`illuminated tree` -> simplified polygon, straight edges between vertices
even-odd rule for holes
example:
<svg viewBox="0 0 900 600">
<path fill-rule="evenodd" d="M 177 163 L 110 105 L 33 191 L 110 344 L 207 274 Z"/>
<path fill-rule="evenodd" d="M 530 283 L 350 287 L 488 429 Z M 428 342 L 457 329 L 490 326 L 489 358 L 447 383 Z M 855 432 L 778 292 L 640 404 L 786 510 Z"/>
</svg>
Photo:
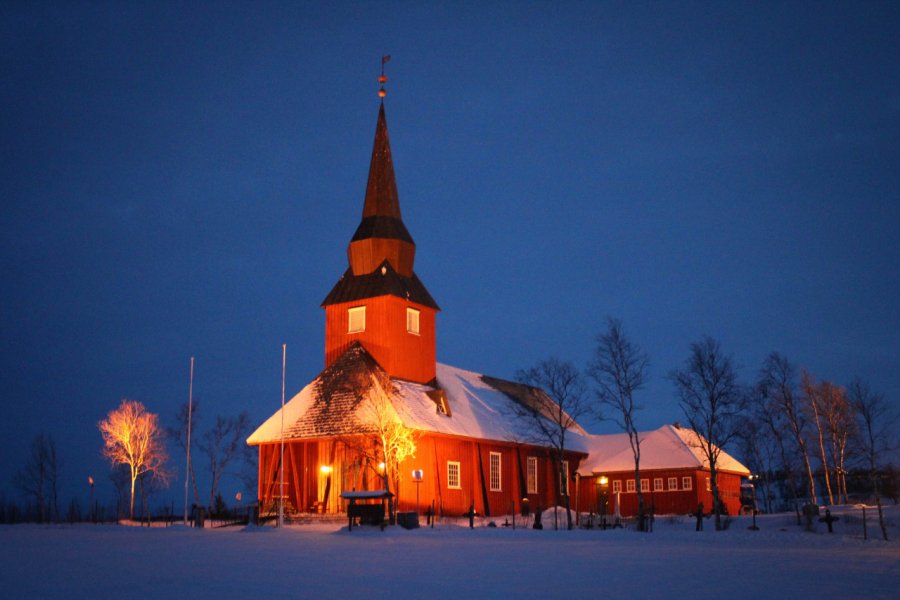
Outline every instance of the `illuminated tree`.
<svg viewBox="0 0 900 600">
<path fill-rule="evenodd" d="M 831 483 L 830 470 L 837 487 L 838 502 L 846 493 L 845 471 L 844 466 L 848 443 L 854 426 L 851 410 L 845 391 L 840 387 L 828 381 L 823 381 L 817 384 L 812 376 L 804 371 L 802 377 L 804 391 L 807 403 L 807 409 L 813 417 L 817 433 L 823 472 L 828 496 L 829 504 L 834 504 L 834 495 Z M 826 434 L 828 438 L 831 461 L 830 466 L 826 456 Z"/>
<path fill-rule="evenodd" d="M 384 490 L 393 491 L 396 499 L 401 477 L 400 465 L 408 458 L 414 457 L 417 446 L 418 432 L 403 424 L 390 399 L 393 389 L 390 378 L 385 375 L 374 379 L 378 380 L 369 389 L 368 394 L 362 401 L 358 415 L 361 422 L 363 433 L 359 436 L 346 437 L 342 441 L 361 455 L 369 466 L 376 471 L 382 481 Z M 393 522 L 394 508 L 393 498 L 388 501 L 389 517 Z"/>
<path fill-rule="evenodd" d="M 168 456 L 162 442 L 163 433 L 158 423 L 158 416 L 148 412 L 140 402 L 125 399 L 117 409 L 110 411 L 106 419 L 98 423 L 104 442 L 103 455 L 111 461 L 113 465 L 127 465 L 130 478 L 130 500 L 129 517 L 134 518 L 135 482 L 145 475 L 153 476 L 164 482 L 167 477 L 165 466 Z"/>
</svg>

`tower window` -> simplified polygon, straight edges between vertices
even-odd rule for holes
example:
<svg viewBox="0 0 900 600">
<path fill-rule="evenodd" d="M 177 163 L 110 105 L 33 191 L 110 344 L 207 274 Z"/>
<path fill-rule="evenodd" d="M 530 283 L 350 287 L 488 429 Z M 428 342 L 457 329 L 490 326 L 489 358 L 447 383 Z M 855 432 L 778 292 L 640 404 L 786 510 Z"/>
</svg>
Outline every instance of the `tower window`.
<svg viewBox="0 0 900 600">
<path fill-rule="evenodd" d="M 407 308 L 407 314 L 406 319 L 407 327 L 407 331 L 412 334 L 419 335 L 420 331 L 420 311 L 412 308 Z"/>
<path fill-rule="evenodd" d="M 348 333 L 356 333 L 365 331 L 365 323 L 366 309 L 365 305 L 360 307 L 355 307 L 348 309 Z"/>
</svg>

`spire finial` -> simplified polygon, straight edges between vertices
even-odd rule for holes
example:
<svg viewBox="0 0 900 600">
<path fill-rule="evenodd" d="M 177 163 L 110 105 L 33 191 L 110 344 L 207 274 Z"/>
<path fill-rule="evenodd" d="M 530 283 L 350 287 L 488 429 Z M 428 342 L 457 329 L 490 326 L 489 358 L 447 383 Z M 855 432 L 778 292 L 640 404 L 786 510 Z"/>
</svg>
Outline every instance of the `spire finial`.
<svg viewBox="0 0 900 600">
<path fill-rule="evenodd" d="M 387 77 L 384 72 L 385 64 L 390 61 L 391 57 L 390 55 L 383 55 L 381 62 L 381 74 L 378 79 L 378 80 L 381 85 L 380 89 L 378 93 L 379 97 L 383 100 L 387 93 L 385 89 L 384 85 L 387 81 Z"/>
</svg>

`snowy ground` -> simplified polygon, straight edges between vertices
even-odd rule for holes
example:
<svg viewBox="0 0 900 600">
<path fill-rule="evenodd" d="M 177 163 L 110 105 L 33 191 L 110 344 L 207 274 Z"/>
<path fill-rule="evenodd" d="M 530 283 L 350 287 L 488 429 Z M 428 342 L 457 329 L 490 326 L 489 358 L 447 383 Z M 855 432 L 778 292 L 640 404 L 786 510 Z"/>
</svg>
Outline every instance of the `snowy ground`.
<svg viewBox="0 0 900 600">
<path fill-rule="evenodd" d="M 352 533 L 335 525 L 294 526 L 278 530 L 270 528 L 195 530 L 185 528 L 149 529 L 107 525 L 47 526 L 21 525 L 0 527 L 0 598 L 189 598 L 193 599 L 330 597 L 349 598 L 550 598 L 554 597 L 723 598 L 899 598 L 900 594 L 900 511 L 891 507 L 892 542 L 879 541 L 876 523 L 869 521 L 869 540 L 864 542 L 857 509 L 837 523 L 835 535 L 828 535 L 822 522 L 814 534 L 797 527 L 792 515 L 774 515 L 759 519 L 760 531 L 748 531 L 749 519 L 736 519 L 727 532 L 713 532 L 709 520 L 703 533 L 695 533 L 689 518 L 658 518 L 652 535 L 626 530 L 599 531 L 593 530 L 563 531 L 477 527 L 473 530 L 446 524 L 436 529 L 354 529 Z"/>
</svg>

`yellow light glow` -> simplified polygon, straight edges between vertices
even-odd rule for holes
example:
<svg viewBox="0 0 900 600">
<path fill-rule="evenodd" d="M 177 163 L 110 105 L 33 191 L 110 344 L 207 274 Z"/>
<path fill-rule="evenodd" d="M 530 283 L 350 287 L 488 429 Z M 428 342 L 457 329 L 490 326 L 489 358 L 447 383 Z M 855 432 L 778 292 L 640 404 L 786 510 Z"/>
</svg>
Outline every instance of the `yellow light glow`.
<svg viewBox="0 0 900 600">
<path fill-rule="evenodd" d="M 599 484 L 603 486 L 607 485 L 608 483 L 608 478 L 605 476 L 600 476 L 598 479 Z"/>
<path fill-rule="evenodd" d="M 326 474 L 328 474 L 332 472 L 332 467 L 328 465 L 322 465 L 320 468 L 321 473 Z"/>
<path fill-rule="evenodd" d="M 382 471 L 384 471 L 385 467 L 386 466 L 384 462 L 380 462 L 378 465 L 378 469 Z"/>
</svg>

